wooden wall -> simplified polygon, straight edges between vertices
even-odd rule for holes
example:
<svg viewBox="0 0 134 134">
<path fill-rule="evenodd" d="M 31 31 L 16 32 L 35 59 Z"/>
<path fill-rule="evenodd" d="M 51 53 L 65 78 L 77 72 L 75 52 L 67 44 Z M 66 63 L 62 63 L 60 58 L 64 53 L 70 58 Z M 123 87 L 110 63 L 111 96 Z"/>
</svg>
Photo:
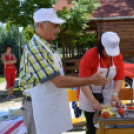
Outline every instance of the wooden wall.
<svg viewBox="0 0 134 134">
<path fill-rule="evenodd" d="M 117 20 L 115 21 L 101 21 L 97 22 L 97 29 L 98 41 L 100 38 L 102 33 L 109 31 L 111 31 L 116 32 L 119 36 L 121 41 L 120 42 L 120 47 L 121 53 L 123 56 L 124 60 L 126 60 L 132 58 L 134 55 L 134 20 L 123 20 L 121 21 Z"/>
</svg>

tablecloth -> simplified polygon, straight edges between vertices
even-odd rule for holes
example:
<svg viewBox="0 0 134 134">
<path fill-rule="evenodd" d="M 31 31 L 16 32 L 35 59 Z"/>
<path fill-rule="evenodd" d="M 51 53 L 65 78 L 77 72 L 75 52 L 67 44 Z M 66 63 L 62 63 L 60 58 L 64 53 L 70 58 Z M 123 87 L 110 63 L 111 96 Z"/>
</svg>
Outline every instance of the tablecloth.
<svg viewBox="0 0 134 134">
<path fill-rule="evenodd" d="M 14 120 L 4 121 L 0 122 L 0 134 L 24 134 L 28 131 L 27 130 L 25 126 L 23 121 L 22 116 L 19 116 L 18 118 Z"/>
</svg>

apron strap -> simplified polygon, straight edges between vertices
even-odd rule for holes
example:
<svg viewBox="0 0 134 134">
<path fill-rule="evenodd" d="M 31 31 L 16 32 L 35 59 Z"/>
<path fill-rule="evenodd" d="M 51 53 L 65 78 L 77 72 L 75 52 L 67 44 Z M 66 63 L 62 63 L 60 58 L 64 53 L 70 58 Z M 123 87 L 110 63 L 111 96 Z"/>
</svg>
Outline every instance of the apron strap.
<svg viewBox="0 0 134 134">
<path fill-rule="evenodd" d="M 112 57 L 110 57 L 110 59 L 108 69 L 106 76 L 107 79 L 110 69 L 110 66 L 112 61 Z M 103 85 L 101 90 L 101 94 L 103 90 L 105 86 L 105 85 Z M 93 94 L 93 91 L 91 85 L 89 85 L 90 88 Z"/>
<path fill-rule="evenodd" d="M 112 57 L 110 57 L 110 59 L 108 69 L 106 76 L 107 79 L 110 69 L 110 66 L 112 61 Z M 104 84 L 102 87 L 101 94 L 105 86 Z"/>
</svg>

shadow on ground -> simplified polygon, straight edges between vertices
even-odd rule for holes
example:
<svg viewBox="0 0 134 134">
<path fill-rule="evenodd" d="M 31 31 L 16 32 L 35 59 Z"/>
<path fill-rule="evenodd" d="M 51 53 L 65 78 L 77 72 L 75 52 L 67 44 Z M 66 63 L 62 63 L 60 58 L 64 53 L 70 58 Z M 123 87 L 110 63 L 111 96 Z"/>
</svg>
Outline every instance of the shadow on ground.
<svg viewBox="0 0 134 134">
<path fill-rule="evenodd" d="M 16 88 L 14 88 L 14 90 L 13 95 L 17 97 L 15 98 L 14 98 L 14 102 L 18 102 L 22 100 L 22 93 L 19 89 L 18 87 Z M 4 92 L 1 96 L 0 94 L 0 103 L 6 102 L 7 100 L 6 101 L 7 93 L 8 92 Z M 11 100 L 8 100 L 8 102 L 13 100 L 13 99 L 9 99 Z M 2 91 L 1 90 L 1 92 L 2 92 Z"/>
</svg>

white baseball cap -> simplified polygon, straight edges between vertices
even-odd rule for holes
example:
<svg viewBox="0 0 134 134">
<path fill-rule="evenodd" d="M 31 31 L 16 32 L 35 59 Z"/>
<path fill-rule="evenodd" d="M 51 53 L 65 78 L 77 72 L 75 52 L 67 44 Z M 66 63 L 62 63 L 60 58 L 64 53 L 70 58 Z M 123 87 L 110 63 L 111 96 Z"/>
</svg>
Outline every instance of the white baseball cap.
<svg viewBox="0 0 134 134">
<path fill-rule="evenodd" d="M 115 56 L 119 55 L 120 51 L 119 45 L 120 41 L 120 39 L 118 35 L 116 33 L 112 32 L 106 32 L 102 34 L 101 38 L 101 42 L 105 49 L 106 53 L 110 56 Z"/>
<path fill-rule="evenodd" d="M 65 23 L 66 21 L 59 18 L 53 8 L 42 8 L 38 10 L 34 13 L 34 14 L 33 18 L 35 23 L 46 21 L 49 21 L 53 23 L 58 24 Z"/>
</svg>

